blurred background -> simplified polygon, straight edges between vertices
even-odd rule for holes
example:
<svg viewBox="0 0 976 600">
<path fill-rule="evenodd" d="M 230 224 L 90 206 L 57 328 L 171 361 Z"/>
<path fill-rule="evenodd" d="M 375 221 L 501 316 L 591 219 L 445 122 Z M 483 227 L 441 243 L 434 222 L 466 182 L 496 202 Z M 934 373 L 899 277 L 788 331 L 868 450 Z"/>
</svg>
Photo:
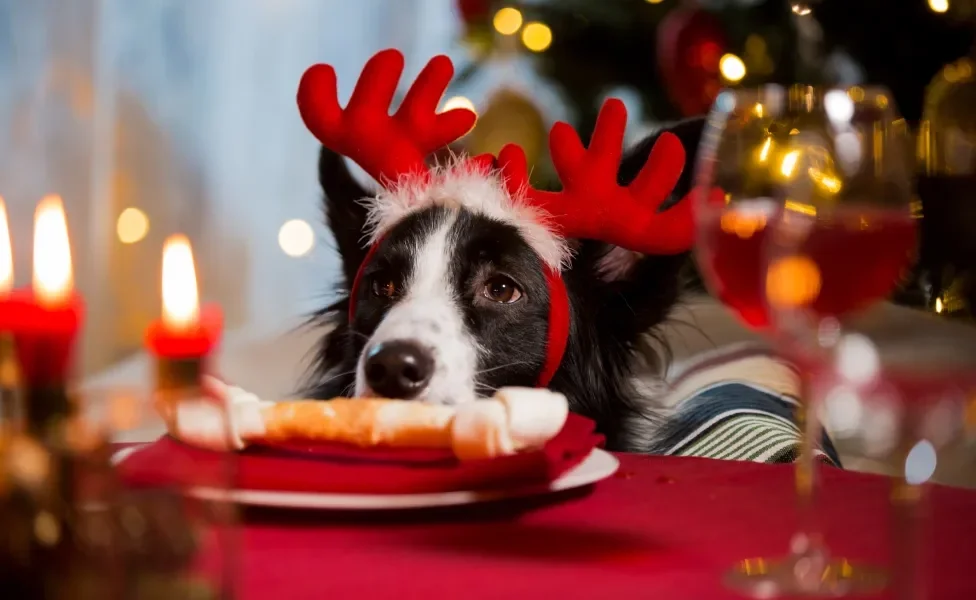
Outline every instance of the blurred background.
<svg viewBox="0 0 976 600">
<path fill-rule="evenodd" d="M 61 194 L 70 220 L 77 284 L 87 300 L 89 313 L 82 368 L 89 375 L 140 351 L 145 324 L 159 313 L 160 246 L 169 233 L 184 232 L 193 240 L 203 298 L 223 304 L 230 333 L 280 331 L 300 323 L 304 315 L 328 301 L 339 267 L 323 223 L 316 173 L 317 145 L 300 121 L 294 98 L 301 73 L 314 62 L 330 62 L 338 70 L 340 97 L 346 100 L 365 60 L 378 49 L 397 46 L 407 55 L 406 84 L 434 53 L 452 56 L 459 74 L 444 104 L 474 106 L 480 123 L 460 144 L 470 152 L 497 151 L 505 142 L 521 142 L 541 179 L 547 177 L 546 132 L 553 121 L 565 118 L 587 133 L 603 98 L 611 94 L 623 98 L 631 114 L 633 140 L 668 121 L 704 114 L 721 86 L 750 86 L 764 83 L 883 84 L 918 136 L 919 192 L 923 217 L 923 246 L 920 264 L 895 301 L 959 320 L 970 320 L 971 270 L 976 263 L 976 217 L 972 203 L 976 157 L 972 53 L 974 8 L 970 0 L 591 0 L 139 0 L 0 0 L 0 191 L 10 210 L 17 284 L 28 284 L 33 210 L 44 193 Z"/>
</svg>

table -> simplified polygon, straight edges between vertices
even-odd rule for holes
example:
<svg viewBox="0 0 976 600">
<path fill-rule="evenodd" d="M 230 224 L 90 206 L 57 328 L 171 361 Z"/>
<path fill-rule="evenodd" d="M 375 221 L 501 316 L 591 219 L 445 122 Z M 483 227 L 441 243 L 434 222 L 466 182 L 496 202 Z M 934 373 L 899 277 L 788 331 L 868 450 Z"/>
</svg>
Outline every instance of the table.
<svg viewBox="0 0 976 600">
<path fill-rule="evenodd" d="M 363 515 L 261 510 L 245 511 L 240 598 L 292 600 L 334 598 L 512 599 L 651 598 L 666 600 L 717 600 L 737 597 L 721 587 L 720 574 L 740 558 L 784 553 L 793 528 L 792 467 L 704 459 L 622 455 L 618 474 L 588 490 L 549 504 L 512 503 L 431 512 Z M 823 520 L 828 544 L 849 558 L 886 565 L 888 557 L 888 478 L 824 468 Z M 932 576 L 931 599 L 976 599 L 976 492 L 933 485 L 929 491 L 929 509 L 934 515 L 926 533 L 936 574 Z"/>
</svg>

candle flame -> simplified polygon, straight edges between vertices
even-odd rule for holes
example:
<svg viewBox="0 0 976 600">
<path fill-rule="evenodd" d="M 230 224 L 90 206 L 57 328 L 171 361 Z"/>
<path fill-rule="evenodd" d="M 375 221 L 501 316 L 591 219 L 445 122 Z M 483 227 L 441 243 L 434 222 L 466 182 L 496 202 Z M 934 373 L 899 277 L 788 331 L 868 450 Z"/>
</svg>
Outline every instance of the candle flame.
<svg viewBox="0 0 976 600">
<path fill-rule="evenodd" d="M 197 282 L 192 251 L 189 240 L 184 235 L 173 235 L 165 241 L 163 253 L 162 283 L 163 322 L 169 327 L 177 329 L 185 329 L 196 325 L 199 320 L 199 303 Z"/>
<path fill-rule="evenodd" d="M 66 219 L 61 198 L 55 194 L 43 197 L 36 210 L 35 219 L 33 261 L 33 289 L 38 301 L 43 304 L 49 305 L 61 303 L 69 296 L 73 288 L 72 261 Z"/>
<path fill-rule="evenodd" d="M 13 284 L 13 269 L 12 250 L 6 206 L 2 197 L 0 197 L 0 295 L 5 295 L 11 291 Z"/>
</svg>

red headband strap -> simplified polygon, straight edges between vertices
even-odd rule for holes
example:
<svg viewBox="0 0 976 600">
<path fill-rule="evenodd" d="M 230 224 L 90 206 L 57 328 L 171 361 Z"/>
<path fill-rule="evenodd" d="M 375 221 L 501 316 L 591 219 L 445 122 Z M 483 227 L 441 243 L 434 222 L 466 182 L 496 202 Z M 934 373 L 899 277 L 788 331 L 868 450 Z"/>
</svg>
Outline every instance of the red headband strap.
<svg viewBox="0 0 976 600">
<path fill-rule="evenodd" d="M 547 336 L 546 357 L 537 382 L 537 387 L 547 387 L 558 370 L 567 346 L 570 327 L 570 311 L 568 295 L 565 285 L 560 273 L 556 269 L 546 268 L 546 277 L 548 285 L 550 298 L 550 306 Z"/>
<path fill-rule="evenodd" d="M 370 263 L 382 241 L 382 238 L 377 240 L 374 244 L 370 246 L 356 273 L 355 278 L 352 283 L 348 303 L 348 322 L 351 328 L 355 315 L 356 301 L 358 297 L 360 286 L 366 266 Z"/>
</svg>

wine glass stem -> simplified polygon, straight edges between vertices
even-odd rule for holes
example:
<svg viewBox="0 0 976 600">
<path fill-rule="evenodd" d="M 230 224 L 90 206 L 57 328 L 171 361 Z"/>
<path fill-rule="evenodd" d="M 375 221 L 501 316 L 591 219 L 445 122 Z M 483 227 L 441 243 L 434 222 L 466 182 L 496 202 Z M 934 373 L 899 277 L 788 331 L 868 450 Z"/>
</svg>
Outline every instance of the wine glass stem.
<svg viewBox="0 0 976 600">
<path fill-rule="evenodd" d="M 893 522 L 891 532 L 892 561 L 891 570 L 893 579 L 891 588 L 897 600 L 924 600 L 928 597 L 924 577 L 925 567 L 923 559 L 923 519 L 922 510 L 924 490 L 923 486 L 911 484 L 906 480 L 905 473 L 906 460 L 915 440 L 910 425 L 912 415 L 907 410 L 906 419 L 901 426 L 897 468 L 899 472 L 892 479 L 891 497 Z"/>
<path fill-rule="evenodd" d="M 794 539 L 794 553 L 806 555 L 815 559 L 826 560 L 816 514 L 817 493 L 819 488 L 818 475 L 818 462 L 815 457 L 818 439 L 821 433 L 820 423 L 818 417 L 818 398 L 808 381 L 804 381 L 798 412 L 798 418 L 801 429 L 801 449 L 795 469 L 795 484 L 798 507 L 798 529 Z"/>
</svg>

